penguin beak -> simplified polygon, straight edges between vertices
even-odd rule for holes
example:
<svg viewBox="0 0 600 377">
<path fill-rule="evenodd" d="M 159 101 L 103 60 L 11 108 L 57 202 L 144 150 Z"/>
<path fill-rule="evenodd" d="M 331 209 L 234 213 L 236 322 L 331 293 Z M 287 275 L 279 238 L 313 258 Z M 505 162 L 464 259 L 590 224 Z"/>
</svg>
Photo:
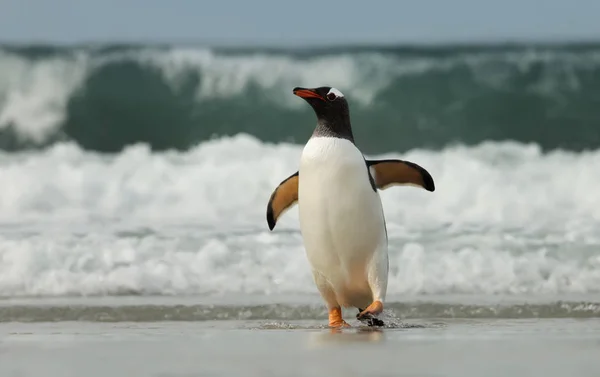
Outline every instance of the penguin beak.
<svg viewBox="0 0 600 377">
<path fill-rule="evenodd" d="M 325 101 L 325 99 L 314 90 L 313 89 L 309 89 L 297 87 L 293 89 L 293 94 L 300 97 L 304 99 L 312 98 L 316 98 Z"/>
</svg>

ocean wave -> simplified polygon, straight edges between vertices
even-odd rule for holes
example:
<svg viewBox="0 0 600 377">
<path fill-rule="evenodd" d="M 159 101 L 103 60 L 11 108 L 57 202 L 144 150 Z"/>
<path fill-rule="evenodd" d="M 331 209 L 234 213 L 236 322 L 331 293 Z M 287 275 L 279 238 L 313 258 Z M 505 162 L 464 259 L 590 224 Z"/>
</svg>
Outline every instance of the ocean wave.
<svg viewBox="0 0 600 377">
<path fill-rule="evenodd" d="M 297 169 L 301 146 L 287 143 L 265 143 L 248 134 L 207 141 L 187 151 L 152 152 L 148 145 L 136 144 L 115 155 L 87 151 L 73 143 L 59 143 L 41 150 L 0 153 L 0 181 L 9 183 L 0 187 L 0 296 L 157 294 L 161 295 L 245 293 L 271 294 L 316 292 L 303 249 L 296 210 L 287 211 L 274 232 L 269 232 L 265 218 L 266 204 L 272 191 L 281 180 Z M 402 153 L 370 155 L 374 158 L 401 158 L 419 163 L 431 173 L 437 185 L 434 194 L 414 188 L 394 188 L 381 192 L 390 238 L 390 294 L 510 294 L 597 293 L 600 286 L 600 179 L 594 168 L 600 163 L 600 150 L 583 152 L 561 151 L 545 153 L 535 144 L 485 142 L 475 146 L 452 146 L 439 151 L 415 149 Z"/>
<path fill-rule="evenodd" d="M 163 47 L 153 46 L 48 48 L 42 51 L 25 47 L 0 49 L 0 148 L 11 150 L 42 146 L 61 141 L 73 141 L 90 150 L 115 152 L 135 143 L 148 143 L 154 150 L 188 149 L 215 136 L 230 136 L 244 131 L 269 142 L 289 141 L 300 142 L 308 136 L 314 119 L 306 105 L 291 94 L 292 87 L 330 85 L 341 89 L 349 98 L 356 133 L 365 149 L 374 153 L 390 151 L 402 152 L 416 147 L 443 148 L 456 142 L 474 145 L 486 140 L 534 142 L 546 149 L 564 148 L 578 150 L 600 146 L 597 90 L 600 86 L 600 46 L 573 47 L 573 46 L 456 50 L 358 49 L 312 51 L 308 52 L 248 50 L 232 52 L 206 48 L 174 46 Z"/>
</svg>

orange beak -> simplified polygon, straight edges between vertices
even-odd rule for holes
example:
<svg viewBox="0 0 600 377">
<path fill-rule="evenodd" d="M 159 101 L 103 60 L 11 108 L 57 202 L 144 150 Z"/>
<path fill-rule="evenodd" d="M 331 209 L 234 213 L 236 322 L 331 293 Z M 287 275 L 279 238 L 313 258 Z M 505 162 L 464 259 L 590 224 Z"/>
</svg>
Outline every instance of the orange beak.
<svg viewBox="0 0 600 377">
<path fill-rule="evenodd" d="M 314 90 L 302 88 L 294 88 L 293 93 L 298 96 L 305 99 L 310 98 L 316 98 L 320 99 L 324 101 L 325 100 L 321 95 L 317 94 Z"/>
</svg>

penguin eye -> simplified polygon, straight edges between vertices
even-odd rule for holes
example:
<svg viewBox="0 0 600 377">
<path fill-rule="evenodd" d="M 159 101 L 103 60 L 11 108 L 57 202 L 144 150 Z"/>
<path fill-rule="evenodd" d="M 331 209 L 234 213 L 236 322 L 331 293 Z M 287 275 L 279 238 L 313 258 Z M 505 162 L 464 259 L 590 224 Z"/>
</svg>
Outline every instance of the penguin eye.
<svg viewBox="0 0 600 377">
<path fill-rule="evenodd" d="M 332 101 L 336 99 L 338 97 L 333 93 L 331 92 L 327 94 L 327 99 L 330 101 Z"/>
</svg>

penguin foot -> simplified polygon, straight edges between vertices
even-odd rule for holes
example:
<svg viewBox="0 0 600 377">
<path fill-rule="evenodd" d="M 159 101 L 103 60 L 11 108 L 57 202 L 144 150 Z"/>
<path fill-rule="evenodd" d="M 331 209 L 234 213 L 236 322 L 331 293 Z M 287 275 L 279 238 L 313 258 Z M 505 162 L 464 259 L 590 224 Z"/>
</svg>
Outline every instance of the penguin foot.
<svg viewBox="0 0 600 377">
<path fill-rule="evenodd" d="M 364 317 L 360 319 L 361 322 L 366 323 L 367 326 L 370 327 L 383 327 L 386 325 L 385 324 L 382 320 L 375 317 Z"/>
<path fill-rule="evenodd" d="M 384 322 L 376 317 L 383 312 L 383 305 L 381 301 L 375 301 L 365 309 L 359 309 L 359 312 L 356 317 L 360 322 L 366 322 L 370 326 L 384 326 Z"/>
<path fill-rule="evenodd" d="M 383 303 L 380 301 L 375 301 L 371 304 L 365 309 L 360 312 L 357 318 L 359 318 L 369 314 L 373 316 L 376 316 L 382 313 L 383 309 Z"/>
<path fill-rule="evenodd" d="M 362 322 L 367 324 L 368 327 L 384 327 L 385 323 L 380 319 L 375 317 L 368 313 L 364 315 L 361 318 L 360 313 L 365 310 L 358 308 L 359 312 L 356 316 L 358 320 Z"/>
<path fill-rule="evenodd" d="M 329 327 L 336 328 L 347 327 L 351 327 L 348 323 L 343 320 L 341 312 L 341 308 L 337 307 L 329 310 Z"/>
</svg>

